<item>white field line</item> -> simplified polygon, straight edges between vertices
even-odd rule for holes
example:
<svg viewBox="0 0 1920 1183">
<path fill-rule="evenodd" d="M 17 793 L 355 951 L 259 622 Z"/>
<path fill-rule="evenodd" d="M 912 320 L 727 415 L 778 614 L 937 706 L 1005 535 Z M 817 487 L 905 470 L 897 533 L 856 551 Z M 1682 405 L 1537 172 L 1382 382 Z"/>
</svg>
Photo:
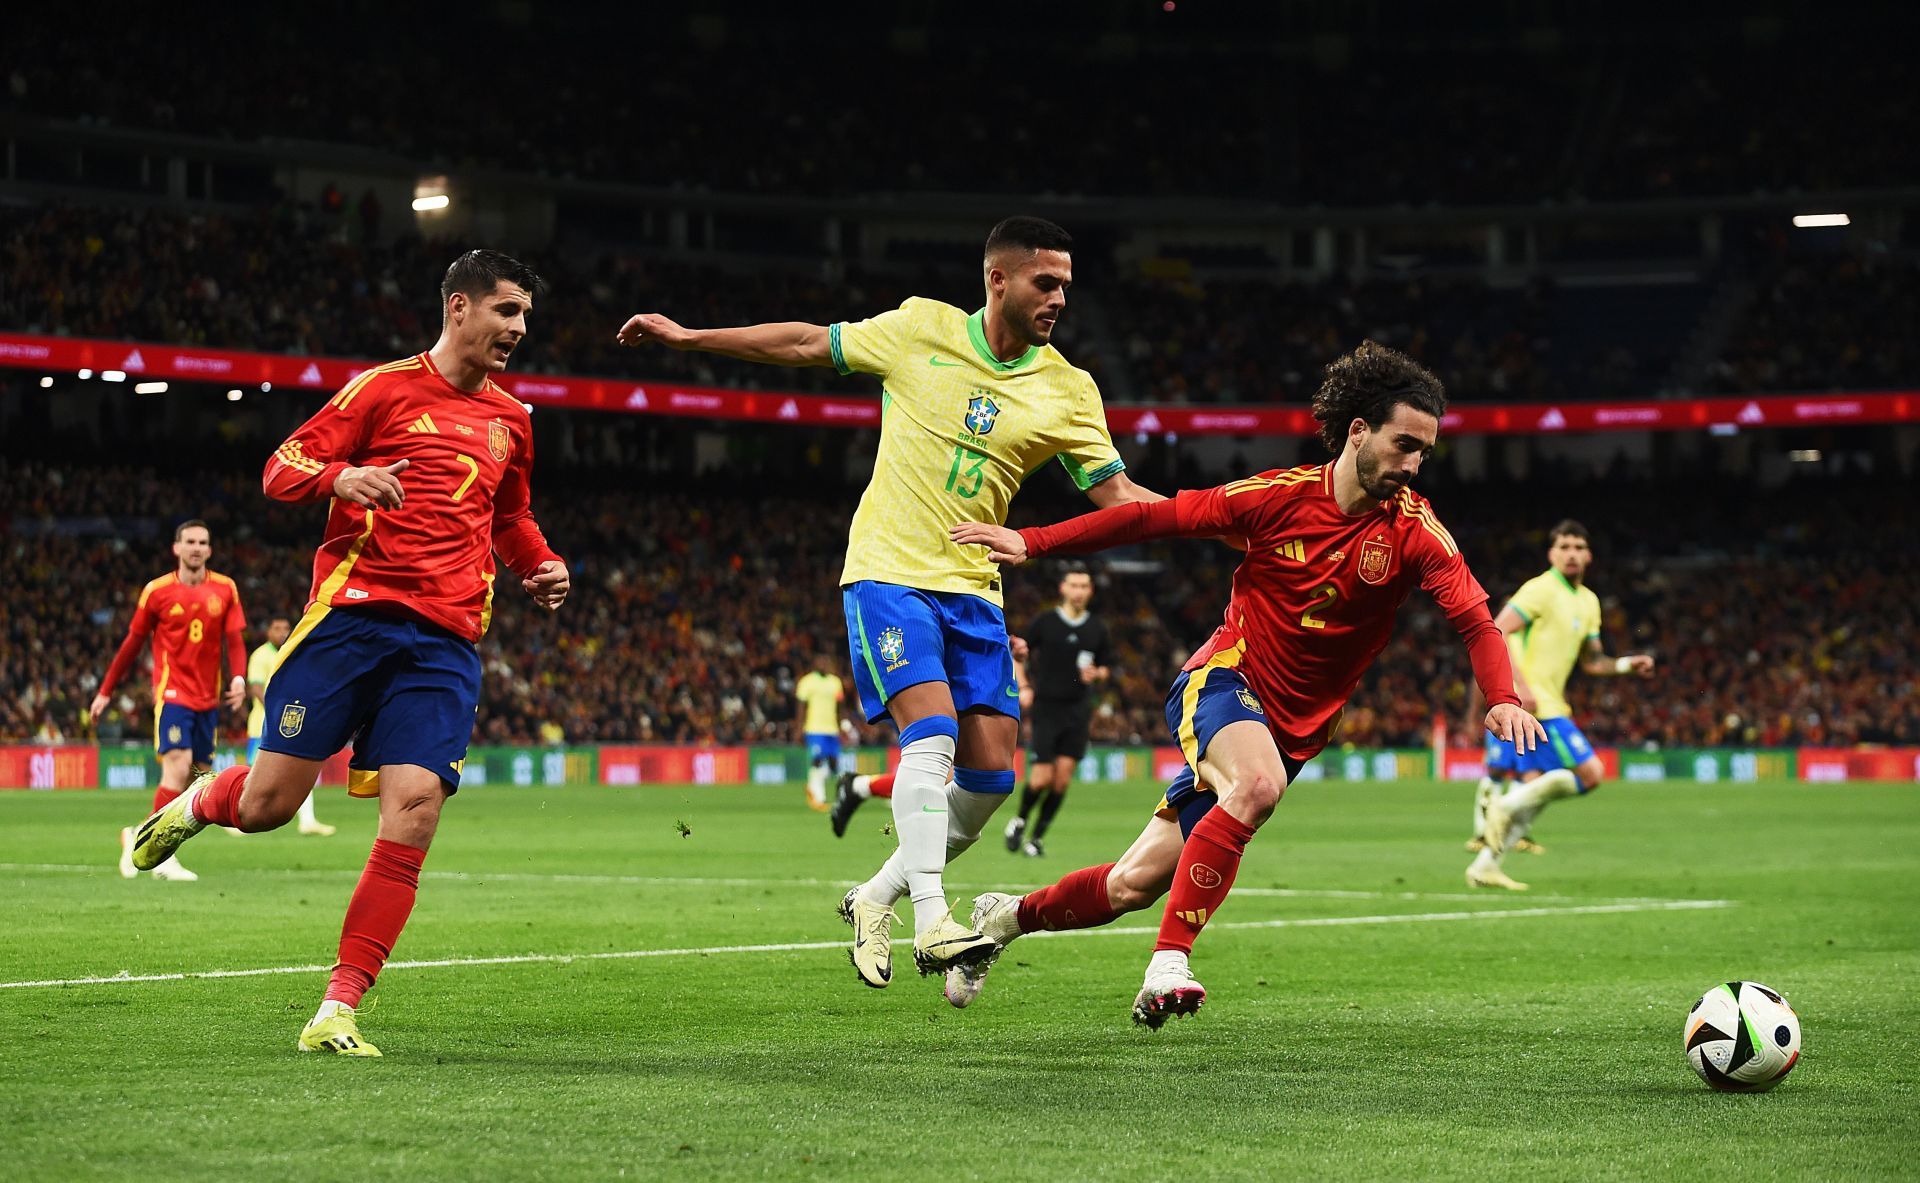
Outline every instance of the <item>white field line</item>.
<svg viewBox="0 0 1920 1183">
<path fill-rule="evenodd" d="M 676 887 L 805 887 L 843 889 L 858 885 L 859 880 L 815 878 L 690 877 L 550 873 L 422 871 L 421 879 L 463 882 L 526 882 L 568 884 Z M 1482 891 L 1477 893 L 1265 888 L 1236 885 L 1233 895 L 1257 898 L 1383 900 L 1458 902 L 1485 901 L 1502 897 Z M 0 862 L 0 872 L 118 874 L 115 867 L 101 865 L 16 863 Z M 358 876 L 359 870 L 256 868 L 224 871 L 222 875 L 292 877 L 333 877 Z M 1696 903 L 1659 897 L 1598 897 L 1531 894 L 1527 898 L 1534 901 L 1622 904 Z M 994 890 L 1026 892 L 1044 885 L 1037 883 L 1021 884 L 947 881 L 945 886 L 958 890 Z"/>
<path fill-rule="evenodd" d="M 1675 900 L 1562 907 L 1535 907 L 1497 910 L 1284 919 L 1215 923 L 1210 928 L 1244 930 L 1463 921 L 1709 909 L 1731 906 L 1732 900 Z M 816 941 L 562 954 L 533 954 L 388 962 L 386 970 L 434 969 L 526 964 L 553 964 L 744 953 L 770 953 L 843 949 L 846 941 Z M 306 965 L 139 975 L 128 974 L 30 981 L 0 982 L 0 989 L 83 986 L 325 973 L 331 966 Z M 1032 937 L 1140 936 L 1158 932 L 1156 927 L 1132 926 L 1036 933 Z M 893 945 L 911 945 L 910 938 L 897 938 Z"/>
</svg>

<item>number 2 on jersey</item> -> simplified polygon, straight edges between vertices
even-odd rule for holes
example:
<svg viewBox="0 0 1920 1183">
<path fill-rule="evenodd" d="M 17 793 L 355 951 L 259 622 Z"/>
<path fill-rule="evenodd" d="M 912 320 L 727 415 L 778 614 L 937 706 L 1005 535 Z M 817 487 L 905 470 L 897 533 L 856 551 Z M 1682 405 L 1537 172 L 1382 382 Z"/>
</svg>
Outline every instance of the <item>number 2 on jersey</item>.
<svg viewBox="0 0 1920 1183">
<path fill-rule="evenodd" d="M 1317 602 L 1303 612 L 1300 619 L 1302 626 L 1311 629 L 1322 629 L 1326 627 L 1326 621 L 1317 618 L 1317 614 L 1328 610 L 1337 599 L 1338 591 L 1332 584 L 1326 584 L 1314 590 L 1316 600 L 1324 599 L 1324 602 Z"/>
<path fill-rule="evenodd" d="M 946 491 L 955 492 L 964 499 L 972 499 L 977 495 L 984 481 L 983 469 L 988 457 L 985 453 L 975 451 L 961 444 L 956 444 L 952 463 L 945 487 Z M 963 470 L 962 465 L 965 460 L 972 460 Z M 971 477 L 971 484 L 966 482 Z"/>
<path fill-rule="evenodd" d="M 479 465 L 475 457 L 462 453 L 455 453 L 455 458 L 469 468 L 469 473 L 452 494 L 450 500 L 458 503 L 477 478 L 479 474 Z"/>
</svg>

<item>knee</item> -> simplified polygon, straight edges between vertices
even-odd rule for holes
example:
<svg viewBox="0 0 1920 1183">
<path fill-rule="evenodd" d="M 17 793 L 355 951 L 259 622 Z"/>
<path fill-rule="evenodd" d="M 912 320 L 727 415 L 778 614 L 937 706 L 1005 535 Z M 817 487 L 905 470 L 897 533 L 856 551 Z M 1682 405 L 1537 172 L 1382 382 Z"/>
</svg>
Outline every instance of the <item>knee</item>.
<svg viewBox="0 0 1920 1183">
<path fill-rule="evenodd" d="M 235 809 L 236 828 L 243 832 L 254 833 L 275 829 L 289 821 L 295 814 L 305 794 L 292 795 L 273 791 L 270 786 L 258 786 L 250 778 L 243 790 Z"/>
<path fill-rule="evenodd" d="M 1592 792 L 1601 786 L 1605 779 L 1604 765 L 1596 758 L 1582 763 L 1574 771 L 1580 782 L 1582 793 Z"/>
<path fill-rule="evenodd" d="M 1256 826 L 1264 822 L 1272 813 L 1284 795 L 1285 781 L 1283 776 L 1262 771 L 1253 773 L 1235 784 L 1221 796 L 1222 804 L 1232 803 L 1234 807 L 1231 812 Z"/>
<path fill-rule="evenodd" d="M 383 792 L 380 834 L 382 838 L 426 849 L 436 830 L 445 792 L 436 785 L 430 788 L 397 790 L 397 800 L 387 800 L 387 793 Z"/>
</svg>

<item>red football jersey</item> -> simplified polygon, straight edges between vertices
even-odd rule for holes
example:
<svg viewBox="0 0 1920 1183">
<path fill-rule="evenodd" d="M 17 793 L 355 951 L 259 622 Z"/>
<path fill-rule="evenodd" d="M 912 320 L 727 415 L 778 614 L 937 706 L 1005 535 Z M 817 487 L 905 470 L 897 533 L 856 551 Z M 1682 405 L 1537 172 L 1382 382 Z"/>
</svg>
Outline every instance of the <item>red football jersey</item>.
<svg viewBox="0 0 1920 1183">
<path fill-rule="evenodd" d="M 1332 490 L 1333 463 L 1274 471 L 1212 489 L 1182 492 L 1168 502 L 1114 507 L 1060 525 L 1024 530 L 1030 556 L 1160 537 L 1242 535 L 1248 542 L 1221 625 L 1183 667 L 1190 670 L 1211 664 L 1238 669 L 1258 696 L 1284 753 L 1308 760 L 1325 746 L 1333 723 L 1365 671 L 1389 641 L 1396 612 L 1415 583 L 1427 590 L 1469 642 L 1477 674 L 1490 703 L 1517 703 L 1502 646 L 1496 660 L 1485 643 L 1498 637 L 1485 606 L 1487 596 L 1425 499 L 1405 489 L 1367 512 L 1350 516 L 1341 510 Z"/>
<path fill-rule="evenodd" d="M 237 587 L 231 578 L 209 570 L 204 581 L 193 586 L 180 582 L 177 571 L 146 583 L 139 596 L 129 631 L 100 685 L 100 694 L 111 694 L 130 668 L 149 635 L 153 638 L 153 690 L 156 704 L 177 704 L 200 712 L 218 707 L 224 687 L 220 672 L 221 643 L 224 637 L 232 676 L 243 676 L 246 658 L 244 638 L 245 621 Z"/>
<path fill-rule="evenodd" d="M 305 502 L 330 497 L 338 474 L 347 467 L 384 466 L 406 458 L 410 466 L 397 475 L 405 496 L 399 509 L 367 509 L 336 499 L 331 502 L 322 545 L 316 552 L 309 608 L 316 604 L 361 607 L 425 620 L 476 642 L 490 624 L 497 550 L 510 569 L 525 578 L 556 556 L 530 512 L 529 480 L 533 456 L 532 426 L 526 408 L 490 380 L 475 394 L 449 384 L 425 353 L 366 371 L 349 384 L 277 449 L 262 474 L 265 492 L 280 501 Z"/>
</svg>

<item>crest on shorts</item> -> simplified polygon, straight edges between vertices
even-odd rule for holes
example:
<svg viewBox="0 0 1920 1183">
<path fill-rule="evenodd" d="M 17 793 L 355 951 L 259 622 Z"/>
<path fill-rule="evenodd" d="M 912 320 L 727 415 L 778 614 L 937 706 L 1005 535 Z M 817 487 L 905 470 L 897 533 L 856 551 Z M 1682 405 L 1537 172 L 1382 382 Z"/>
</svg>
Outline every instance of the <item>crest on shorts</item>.
<svg viewBox="0 0 1920 1183">
<path fill-rule="evenodd" d="M 984 436 L 992 431 L 1000 409 L 991 397 L 981 394 L 970 399 L 964 421 L 967 430 L 977 436 Z"/>
<path fill-rule="evenodd" d="M 504 463 L 508 458 L 510 447 L 510 437 L 506 426 L 497 421 L 488 424 L 488 444 L 489 452 L 496 461 Z"/>
<path fill-rule="evenodd" d="M 182 731 L 180 727 L 176 725 L 170 725 L 168 729 L 168 742 L 176 744 L 182 742 Z"/>
<path fill-rule="evenodd" d="M 889 627 L 880 634 L 878 641 L 878 648 L 883 659 L 890 663 L 898 661 L 904 653 L 904 634 L 899 627 Z"/>
<path fill-rule="evenodd" d="M 1237 696 L 1243 707 L 1252 712 L 1264 714 L 1264 710 L 1257 697 L 1249 688 L 1242 686 L 1237 689 Z"/>
<path fill-rule="evenodd" d="M 1391 565 L 1392 545 L 1377 541 L 1369 540 L 1362 542 L 1358 558 L 1358 576 L 1364 582 L 1371 585 L 1378 585 L 1386 582 Z"/>
<path fill-rule="evenodd" d="M 306 711 L 304 706 L 297 704 L 291 704 L 284 707 L 278 725 L 279 732 L 282 737 L 291 738 L 298 736 L 303 728 Z"/>
</svg>

